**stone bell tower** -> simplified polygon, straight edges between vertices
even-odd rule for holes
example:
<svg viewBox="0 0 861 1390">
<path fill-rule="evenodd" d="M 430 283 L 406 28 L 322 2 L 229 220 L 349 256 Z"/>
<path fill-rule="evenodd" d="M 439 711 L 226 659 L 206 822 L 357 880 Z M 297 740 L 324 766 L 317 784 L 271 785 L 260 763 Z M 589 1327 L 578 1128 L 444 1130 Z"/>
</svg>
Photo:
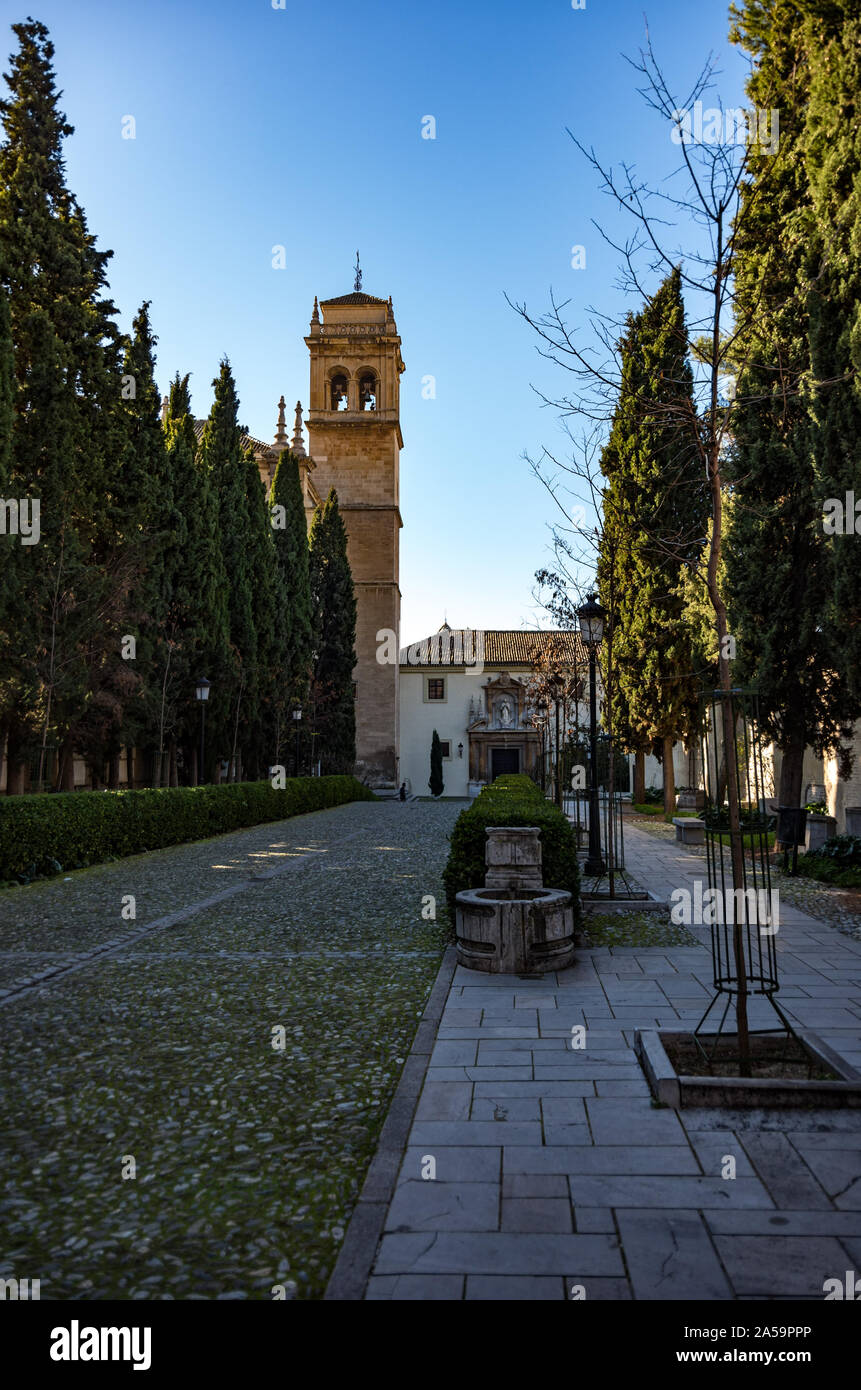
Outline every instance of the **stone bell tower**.
<svg viewBox="0 0 861 1390">
<path fill-rule="evenodd" d="M 399 454 L 403 444 L 399 418 L 399 375 L 405 370 L 391 302 L 362 292 L 359 264 L 353 293 L 315 303 L 307 341 L 310 354 L 310 405 L 306 422 L 316 490 L 321 500 L 335 487 L 348 536 L 348 554 L 357 598 L 356 681 L 357 773 L 376 785 L 394 784 L 398 776 L 398 647 L 400 636 L 399 531 L 402 524 L 399 508 Z M 379 664 L 377 633 L 384 629 L 395 633 L 394 662 Z"/>
</svg>

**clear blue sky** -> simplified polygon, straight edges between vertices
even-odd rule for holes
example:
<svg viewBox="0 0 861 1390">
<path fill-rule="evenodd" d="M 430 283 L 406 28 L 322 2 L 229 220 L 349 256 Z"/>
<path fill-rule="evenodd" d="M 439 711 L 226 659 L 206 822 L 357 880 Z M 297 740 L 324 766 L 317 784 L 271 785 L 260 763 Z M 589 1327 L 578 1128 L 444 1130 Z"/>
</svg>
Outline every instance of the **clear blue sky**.
<svg viewBox="0 0 861 1390">
<path fill-rule="evenodd" d="M 392 297 L 407 369 L 402 379 L 401 540 L 402 640 L 414 641 L 440 626 L 507 627 L 547 625 L 532 596 L 534 570 L 548 561 L 550 502 L 521 457 L 561 443 L 559 424 L 530 388 L 562 392 L 561 373 L 536 355 L 534 337 L 505 301 L 504 292 L 536 312 L 547 306 L 550 287 L 571 301 L 570 322 L 583 322 L 588 306 L 618 311 L 614 253 L 602 244 L 590 220 L 612 221 L 611 205 L 566 133 L 566 125 L 608 159 L 635 162 L 644 173 L 670 172 L 675 158 L 666 130 L 636 94 L 636 77 L 621 55 L 635 54 L 644 37 L 644 7 L 656 49 L 675 88 L 687 88 L 710 50 L 721 57 L 721 94 L 728 104 L 741 103 L 745 61 L 729 44 L 726 0 L 588 0 L 580 11 L 567 0 L 412 0 L 364 0 L 356 6 L 289 0 L 282 11 L 267 0 L 150 0 L 139 6 L 105 0 L 30 0 L 18 10 L 3 6 L 9 22 L 32 13 L 51 29 L 63 108 L 76 130 L 66 147 L 69 180 L 102 247 L 112 248 L 111 289 L 126 328 L 142 298 L 151 299 L 162 390 L 176 370 L 191 372 L 195 412 L 209 412 L 210 385 L 222 353 L 230 358 L 241 396 L 241 421 L 259 438 L 273 437 L 278 396 L 308 402 L 308 365 L 304 341 L 313 300 L 350 291 L 357 246 L 368 293 Z M 569 266 L 574 244 L 587 247 L 586 271 Z M 271 247 L 286 246 L 287 269 L 271 268 Z M 437 378 L 436 400 L 421 399 L 424 375 Z M 420 138 L 425 115 L 437 119 L 437 139 Z M 135 116 L 136 139 L 121 139 L 122 118 Z M 14 44 L 7 28 L 4 59 Z"/>
</svg>

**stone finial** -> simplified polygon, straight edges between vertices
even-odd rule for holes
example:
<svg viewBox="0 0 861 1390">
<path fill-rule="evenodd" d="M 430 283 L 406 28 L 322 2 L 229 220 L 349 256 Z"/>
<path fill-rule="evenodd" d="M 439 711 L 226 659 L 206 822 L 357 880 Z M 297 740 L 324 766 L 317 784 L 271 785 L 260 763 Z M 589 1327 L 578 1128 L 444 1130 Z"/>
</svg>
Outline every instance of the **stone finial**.
<svg viewBox="0 0 861 1390">
<path fill-rule="evenodd" d="M 276 434 L 274 440 L 274 445 L 284 447 L 288 445 L 288 438 L 286 430 L 285 407 L 285 400 L 282 394 L 278 403 L 278 416 Z"/>
<path fill-rule="evenodd" d="M 161 419 L 163 425 L 167 420 L 169 408 L 169 398 L 167 394 L 165 394 L 162 399 L 161 406 Z"/>
<path fill-rule="evenodd" d="M 318 299 L 315 295 L 311 323 L 320 323 Z"/>
<path fill-rule="evenodd" d="M 296 401 L 294 430 L 292 444 L 292 452 L 298 457 L 305 457 L 303 433 L 302 411 L 301 402 Z"/>
</svg>

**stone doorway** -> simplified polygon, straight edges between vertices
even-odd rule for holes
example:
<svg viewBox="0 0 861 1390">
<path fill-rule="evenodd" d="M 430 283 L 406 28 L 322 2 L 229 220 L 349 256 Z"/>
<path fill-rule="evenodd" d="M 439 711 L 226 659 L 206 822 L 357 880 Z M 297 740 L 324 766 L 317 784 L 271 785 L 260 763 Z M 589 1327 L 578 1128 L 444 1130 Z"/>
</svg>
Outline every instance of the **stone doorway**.
<svg viewBox="0 0 861 1390">
<path fill-rule="evenodd" d="M 491 774 L 492 780 L 503 774 L 516 774 L 520 772 L 520 748 L 491 748 Z"/>
</svg>

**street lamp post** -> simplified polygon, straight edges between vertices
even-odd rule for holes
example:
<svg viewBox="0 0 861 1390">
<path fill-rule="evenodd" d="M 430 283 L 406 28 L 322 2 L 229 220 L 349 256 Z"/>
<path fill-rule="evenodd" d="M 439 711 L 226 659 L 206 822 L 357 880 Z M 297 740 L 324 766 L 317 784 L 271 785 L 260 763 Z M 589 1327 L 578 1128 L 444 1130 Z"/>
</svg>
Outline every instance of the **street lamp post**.
<svg viewBox="0 0 861 1390">
<path fill-rule="evenodd" d="M 199 679 L 196 684 L 196 698 L 200 704 L 201 712 L 200 739 L 198 778 L 198 786 L 202 783 L 204 776 L 205 742 L 205 710 L 211 683 L 205 677 Z"/>
<path fill-rule="evenodd" d="M 553 677 L 552 681 L 555 709 L 555 741 L 554 745 L 555 755 L 554 790 L 556 803 L 561 810 L 563 803 L 563 795 L 560 738 L 560 685 L 558 675 Z"/>
<path fill-rule="evenodd" d="M 295 728 L 295 776 L 299 777 L 300 755 L 300 746 L 299 742 L 300 736 L 300 723 L 302 719 L 302 709 L 294 709 L 292 718 L 293 717 Z"/>
<path fill-rule="evenodd" d="M 584 869 L 585 874 L 590 877 L 598 877 L 604 873 L 606 867 L 601 855 L 598 784 L 597 773 L 597 708 L 596 685 L 596 657 L 603 635 L 606 611 L 597 601 L 594 593 L 589 593 L 585 602 L 578 610 L 578 617 L 582 639 L 587 648 L 589 660 L 590 702 L 590 761 L 589 836 L 588 854 Z"/>
</svg>

